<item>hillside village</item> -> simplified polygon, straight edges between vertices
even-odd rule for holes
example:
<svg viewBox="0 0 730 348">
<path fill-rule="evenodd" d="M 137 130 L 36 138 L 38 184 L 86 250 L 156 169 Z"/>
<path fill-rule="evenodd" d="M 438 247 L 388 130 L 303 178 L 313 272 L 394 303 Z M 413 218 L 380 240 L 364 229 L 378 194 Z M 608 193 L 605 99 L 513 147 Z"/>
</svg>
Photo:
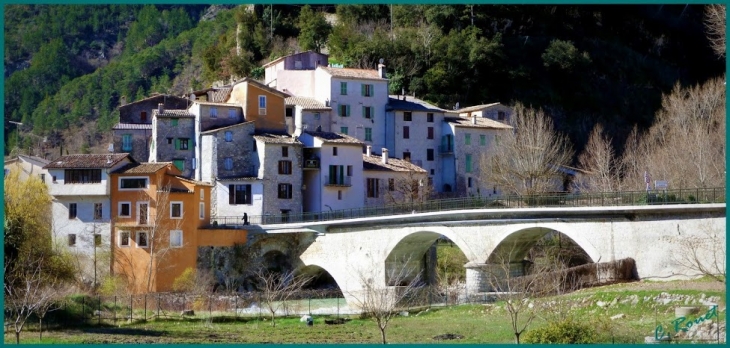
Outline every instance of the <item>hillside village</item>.
<svg viewBox="0 0 730 348">
<path fill-rule="evenodd" d="M 98 264 L 108 264 L 113 274 L 124 275 L 138 292 L 170 290 L 173 282 L 186 268 L 195 267 L 199 246 L 226 246 L 246 242 L 248 224 L 287 222 L 287 215 L 325 212 L 423 200 L 438 197 L 491 196 L 500 194 L 500 188 L 479 179 L 479 158 L 498 146 L 500 134 L 511 131 L 512 109 L 497 102 L 451 110 L 442 109 L 409 95 L 388 95 L 387 65 L 381 60 L 377 70 L 331 67 L 325 54 L 309 51 L 281 57 L 266 64 L 264 82 L 248 78 L 179 96 L 158 94 L 119 106 L 119 121 L 113 128 L 113 141 L 107 154 L 70 154 L 51 160 L 22 155 L 5 164 L 6 172 L 16 165 L 47 183 L 52 199 L 54 241 L 81 256 L 84 282 L 97 283 Z M 99 250 L 110 250 L 109 260 L 100 260 Z M 165 253 L 165 262 L 152 261 L 157 253 Z M 154 268 L 155 276 L 144 280 L 147 268 Z"/>
</svg>

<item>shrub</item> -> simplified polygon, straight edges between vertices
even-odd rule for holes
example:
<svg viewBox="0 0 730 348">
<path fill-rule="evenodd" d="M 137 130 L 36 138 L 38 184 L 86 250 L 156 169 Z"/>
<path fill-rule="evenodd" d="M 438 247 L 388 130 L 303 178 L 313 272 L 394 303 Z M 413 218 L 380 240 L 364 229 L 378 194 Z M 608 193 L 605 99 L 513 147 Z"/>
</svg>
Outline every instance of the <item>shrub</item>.
<svg viewBox="0 0 730 348">
<path fill-rule="evenodd" d="M 571 318 L 562 321 L 550 323 L 546 326 L 526 332 L 523 339 L 523 343 L 547 343 L 570 344 L 580 344 L 595 343 L 598 337 L 595 329 L 589 324 L 577 321 Z"/>
</svg>

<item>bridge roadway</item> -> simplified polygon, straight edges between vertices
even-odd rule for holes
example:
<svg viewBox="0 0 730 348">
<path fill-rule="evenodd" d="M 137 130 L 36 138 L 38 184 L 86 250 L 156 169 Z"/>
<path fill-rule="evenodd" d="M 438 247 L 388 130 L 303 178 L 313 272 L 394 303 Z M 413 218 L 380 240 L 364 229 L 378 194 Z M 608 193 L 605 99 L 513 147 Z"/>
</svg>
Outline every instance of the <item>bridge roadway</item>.
<svg viewBox="0 0 730 348">
<path fill-rule="evenodd" d="M 424 256 L 431 245 L 443 236 L 452 241 L 468 258 L 466 287 L 472 293 L 489 290 L 485 275 L 490 267 L 490 256 L 508 248 L 516 251 L 510 260 L 517 265 L 534 244 L 548 232 L 555 231 L 573 240 L 588 256 L 592 262 L 606 262 L 630 257 L 635 260 L 638 276 L 643 279 L 667 280 L 693 277 L 692 273 L 677 262 L 677 254 L 682 253 L 682 244 L 690 240 L 701 241 L 713 234 L 722 236 L 724 248 L 726 209 L 726 203 L 661 205 L 498 209 L 478 209 L 420 213 L 415 211 L 410 214 L 360 218 L 346 220 L 250 226 L 249 233 L 265 235 L 281 242 L 269 243 L 268 250 L 278 250 L 288 255 L 291 251 L 291 240 L 297 239 L 298 268 L 303 272 L 327 272 L 334 278 L 349 303 L 356 303 L 353 297 L 364 288 L 366 281 L 373 281 L 375 287 L 387 287 L 387 276 L 396 270 L 409 269 L 415 274 L 424 270 Z M 711 255 L 707 254 L 702 262 L 710 262 Z"/>
</svg>

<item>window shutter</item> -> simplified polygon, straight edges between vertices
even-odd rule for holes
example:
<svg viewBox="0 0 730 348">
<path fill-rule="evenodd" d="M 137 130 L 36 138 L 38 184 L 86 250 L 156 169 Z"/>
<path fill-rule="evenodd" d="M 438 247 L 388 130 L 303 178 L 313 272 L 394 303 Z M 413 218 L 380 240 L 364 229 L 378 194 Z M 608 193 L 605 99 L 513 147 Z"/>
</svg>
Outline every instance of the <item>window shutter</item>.
<svg viewBox="0 0 730 348">
<path fill-rule="evenodd" d="M 235 186 L 233 185 L 228 185 L 229 189 L 229 204 L 232 205 L 234 204 L 235 191 Z"/>
<path fill-rule="evenodd" d="M 350 105 L 346 105 L 346 116 L 350 116 Z"/>
<path fill-rule="evenodd" d="M 364 96 L 365 96 L 366 85 L 365 84 L 361 84 L 361 95 Z"/>
<path fill-rule="evenodd" d="M 180 143 L 178 138 L 175 138 L 174 140 L 174 144 L 175 150 L 179 150 L 180 147 L 179 146 Z"/>
<path fill-rule="evenodd" d="M 374 94 L 374 85 L 370 84 L 369 87 L 370 92 L 370 96 L 373 96 Z"/>
<path fill-rule="evenodd" d="M 367 118 L 367 108 L 369 107 L 363 106 L 362 109 L 362 114 L 364 118 Z"/>
</svg>

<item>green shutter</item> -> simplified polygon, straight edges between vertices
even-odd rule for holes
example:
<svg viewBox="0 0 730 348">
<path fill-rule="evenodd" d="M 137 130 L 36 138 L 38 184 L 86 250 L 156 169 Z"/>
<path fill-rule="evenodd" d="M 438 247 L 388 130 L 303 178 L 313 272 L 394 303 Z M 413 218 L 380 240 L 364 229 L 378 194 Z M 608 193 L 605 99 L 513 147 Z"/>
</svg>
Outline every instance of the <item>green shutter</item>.
<svg viewBox="0 0 730 348">
<path fill-rule="evenodd" d="M 179 140 L 180 139 L 176 138 L 174 140 L 174 144 L 175 150 L 179 150 L 180 146 L 178 145 L 180 145 Z"/>
<path fill-rule="evenodd" d="M 472 158 L 470 154 L 467 154 L 466 157 L 466 168 L 465 168 L 467 173 L 470 173 L 472 170 Z"/>
<path fill-rule="evenodd" d="M 365 117 L 366 117 L 367 108 L 368 107 L 364 106 L 362 108 L 362 116 Z"/>
<path fill-rule="evenodd" d="M 346 116 L 350 116 L 351 112 L 350 114 L 350 105 L 346 105 Z"/>
</svg>

